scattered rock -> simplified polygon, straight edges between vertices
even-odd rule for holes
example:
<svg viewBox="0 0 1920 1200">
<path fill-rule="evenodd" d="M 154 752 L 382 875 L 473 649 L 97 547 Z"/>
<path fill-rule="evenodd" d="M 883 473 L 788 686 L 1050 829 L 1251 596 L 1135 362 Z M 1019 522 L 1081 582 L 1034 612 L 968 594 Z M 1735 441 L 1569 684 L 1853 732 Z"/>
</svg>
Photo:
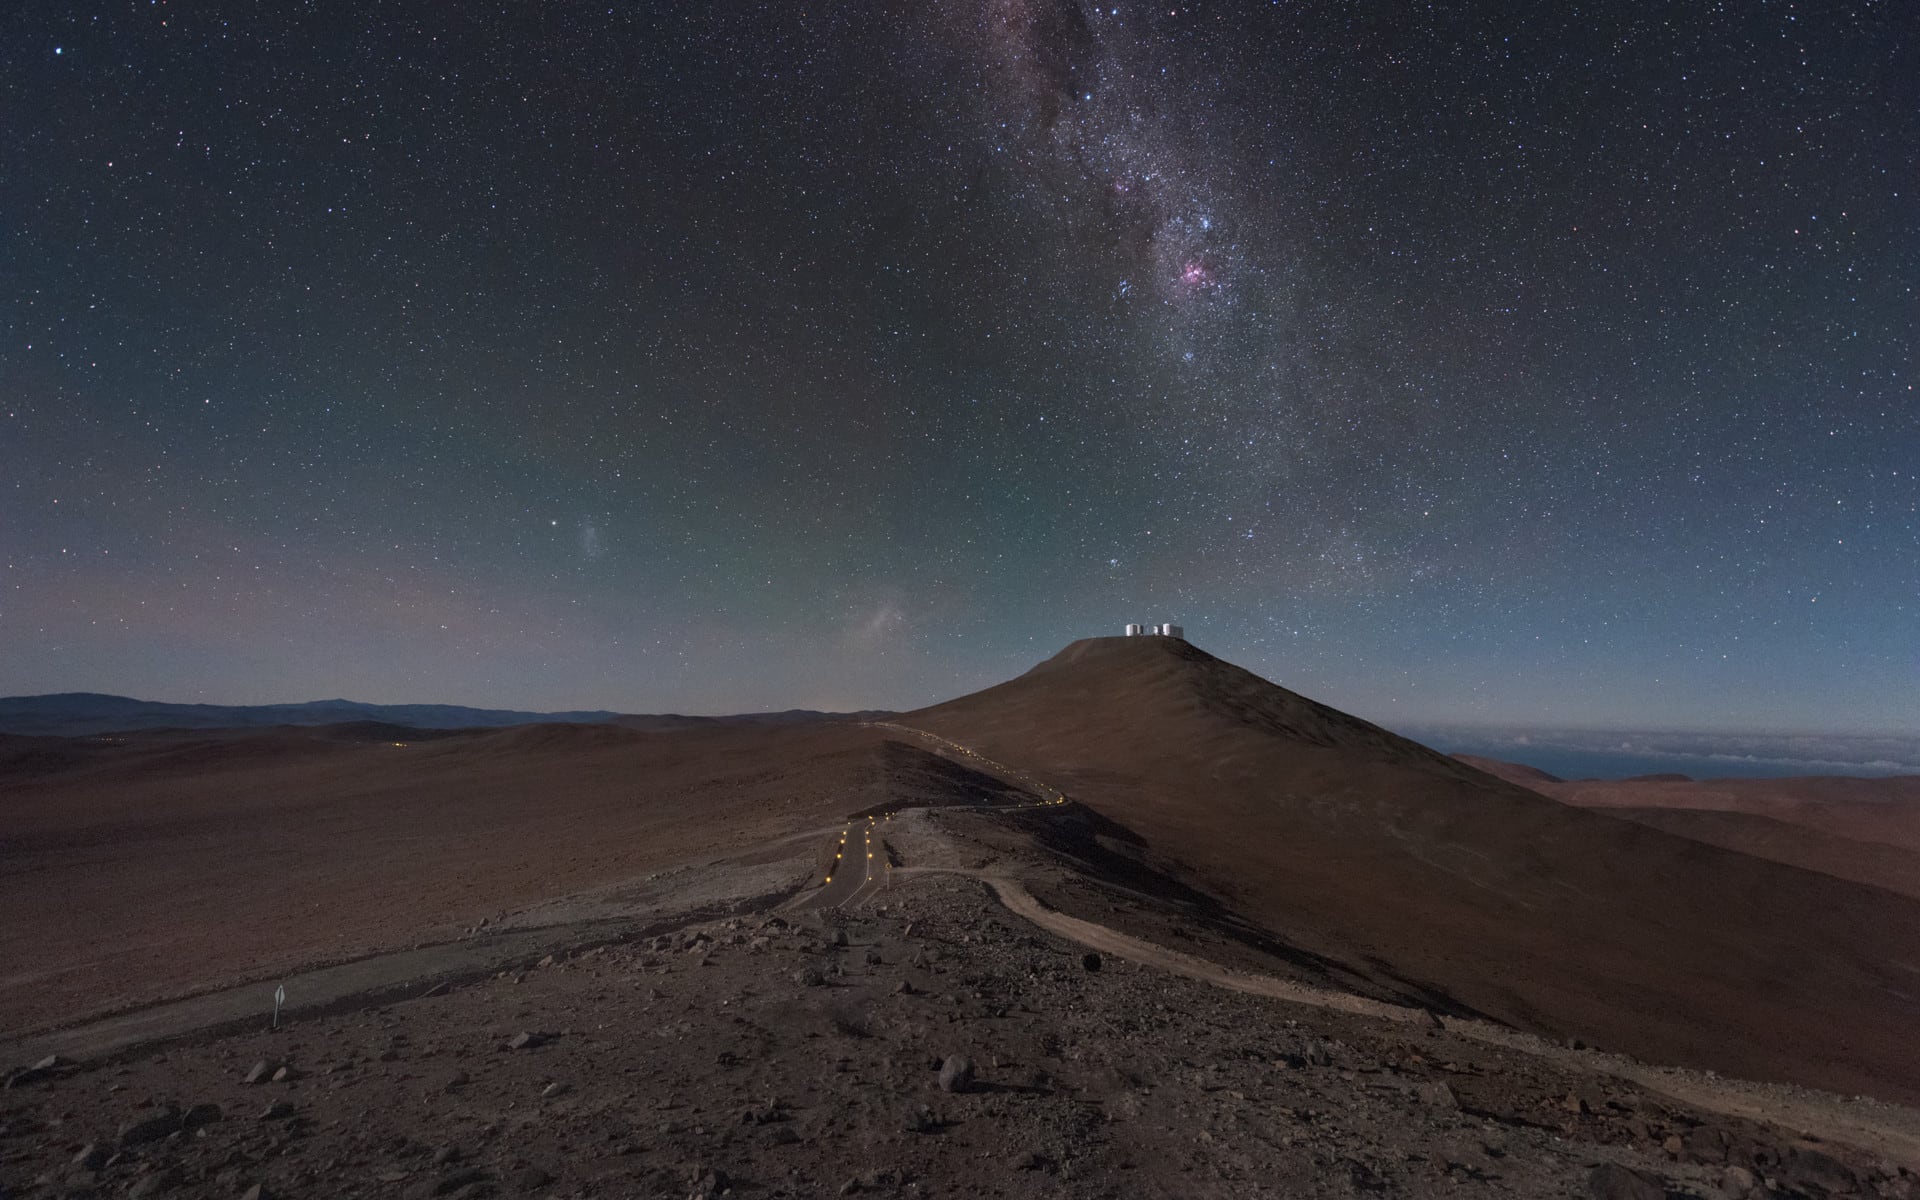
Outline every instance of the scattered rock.
<svg viewBox="0 0 1920 1200">
<path fill-rule="evenodd" d="M 255 1062 L 243 1078 L 243 1082 L 248 1085 L 255 1085 L 266 1081 L 274 1072 L 275 1068 L 266 1061 L 262 1060 Z"/>
<path fill-rule="evenodd" d="M 710 1200 L 727 1189 L 730 1181 L 723 1171 L 700 1164 L 694 1164 L 688 1171 L 690 1185 L 689 1200 Z"/>
<path fill-rule="evenodd" d="M 968 1058 L 958 1055 L 951 1055 L 946 1058 L 940 1068 L 938 1080 L 940 1089 L 945 1092 L 960 1093 L 968 1091 L 974 1082 L 975 1072 L 974 1066 Z"/>
<path fill-rule="evenodd" d="M 1458 1110 L 1459 1101 L 1449 1085 L 1439 1080 L 1419 1084 L 1415 1091 L 1416 1097 L 1426 1106 L 1443 1110 Z"/>
<path fill-rule="evenodd" d="M 1742 1200 L 1752 1192 L 1756 1184 L 1755 1176 L 1746 1168 L 1735 1165 L 1727 1168 L 1721 1178 L 1721 1190 L 1731 1200 Z"/>
<path fill-rule="evenodd" d="M 824 975 L 817 968 L 808 966 L 795 973 L 794 979 L 797 984 L 804 987 L 814 987 L 823 986 L 826 982 Z"/>
<path fill-rule="evenodd" d="M 849 944 L 849 940 L 847 932 L 844 927 L 838 927 L 833 932 L 831 941 L 834 946 L 839 947 L 845 947 Z"/>
<path fill-rule="evenodd" d="M 914 994 L 915 990 L 909 980 L 901 979 L 894 989 L 895 994 L 906 995 Z"/>
<path fill-rule="evenodd" d="M 1090 952 L 1083 955 L 1082 962 L 1083 968 L 1088 972 L 1098 972 L 1102 966 L 1102 957 L 1097 953 Z"/>
<path fill-rule="evenodd" d="M 457 1145 L 450 1144 L 439 1147 L 434 1153 L 431 1161 L 434 1166 L 445 1166 L 460 1160 L 463 1154 Z"/>
<path fill-rule="evenodd" d="M 552 1040 L 552 1035 L 546 1033 L 534 1031 L 523 1031 L 511 1038 L 506 1045 L 506 1049 L 515 1051 L 536 1048 Z"/>
<path fill-rule="evenodd" d="M 1029 1150 L 1017 1158 L 1014 1163 L 1014 1169 L 1021 1171 L 1032 1171 L 1044 1169 L 1048 1164 L 1048 1159 L 1036 1151 Z"/>
<path fill-rule="evenodd" d="M 524 1192 L 533 1192 L 546 1186 L 554 1180 L 551 1174 L 536 1166 L 530 1166 L 515 1172 L 508 1181 L 517 1189 Z"/>
<path fill-rule="evenodd" d="M 848 1179 L 840 1188 L 840 1195 L 851 1195 L 863 1192 L 876 1192 L 892 1188 L 898 1180 L 893 1171 L 881 1169 Z"/>
<path fill-rule="evenodd" d="M 443 995 L 449 992 L 450 986 L 445 980 L 436 983 L 421 993 L 420 998 L 424 999 Z"/>
<path fill-rule="evenodd" d="M 547 1084 L 541 1093 L 542 1098 L 551 1099 L 567 1094 L 571 1089 L 569 1084 L 559 1081 Z"/>
<path fill-rule="evenodd" d="M 274 1194 L 262 1184 L 256 1182 L 242 1195 L 241 1200 L 274 1200 Z"/>
<path fill-rule="evenodd" d="M 434 1090 L 444 1094 L 453 1094 L 461 1090 L 471 1081 L 468 1073 L 463 1069 L 456 1068 L 440 1077 L 434 1086 Z"/>
<path fill-rule="evenodd" d="M 1853 1194 L 1860 1185 L 1852 1170 L 1831 1156 L 1817 1149 L 1798 1148 L 1779 1173 L 1784 1182 L 1834 1195 Z"/>
<path fill-rule="evenodd" d="M 118 1134 L 119 1147 L 123 1149 L 148 1143 L 162 1139 L 180 1129 L 180 1115 L 177 1110 L 169 1109 L 136 1119 L 122 1126 Z"/>
<path fill-rule="evenodd" d="M 266 1121 L 286 1120 L 294 1115 L 295 1107 L 291 1102 L 284 1100 L 276 1100 L 270 1104 L 261 1113 L 258 1119 Z"/>
<path fill-rule="evenodd" d="M 90 1171 L 98 1171 L 103 1167 L 111 1153 L 98 1142 L 89 1142 L 71 1160 L 71 1166 Z"/>
<path fill-rule="evenodd" d="M 764 1143 L 769 1147 L 783 1146 L 797 1144 L 802 1140 L 797 1132 L 792 1129 L 790 1125 L 784 1124 L 779 1124 L 769 1127 L 764 1135 Z"/>
<path fill-rule="evenodd" d="M 143 1177 L 128 1190 L 129 1200 L 140 1200 L 144 1197 L 154 1196 L 172 1190 L 184 1181 L 178 1169 L 168 1166 Z"/>
<path fill-rule="evenodd" d="M 448 1195 L 472 1184 L 484 1182 L 492 1178 L 491 1173 L 483 1167 L 475 1166 L 454 1171 L 437 1181 L 432 1188 L 432 1195 Z"/>
<path fill-rule="evenodd" d="M 1658 1176 L 1612 1163 L 1603 1163 L 1593 1168 L 1587 1179 L 1587 1191 L 1592 1200 L 1665 1200 L 1666 1190 L 1663 1180 Z"/>
<path fill-rule="evenodd" d="M 191 1106 L 180 1119 L 183 1130 L 191 1132 L 202 1127 L 216 1123 L 223 1119 L 223 1112 L 219 1105 L 211 1103 L 202 1103 Z"/>
<path fill-rule="evenodd" d="M 926 1133 L 936 1131 L 939 1127 L 939 1122 L 932 1109 L 924 1104 L 909 1104 L 903 1115 L 903 1127 L 905 1131 L 915 1133 Z"/>
<path fill-rule="evenodd" d="M 295 1077 L 295 1073 L 290 1066 L 282 1065 L 275 1070 L 271 1077 L 271 1082 L 287 1082 Z"/>
</svg>

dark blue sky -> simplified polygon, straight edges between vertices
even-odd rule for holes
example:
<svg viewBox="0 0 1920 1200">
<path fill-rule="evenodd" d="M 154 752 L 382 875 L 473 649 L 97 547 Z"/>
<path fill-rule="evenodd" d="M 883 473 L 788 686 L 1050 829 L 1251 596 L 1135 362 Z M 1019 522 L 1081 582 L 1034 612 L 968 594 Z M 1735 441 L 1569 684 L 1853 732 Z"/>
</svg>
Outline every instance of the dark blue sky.
<svg viewBox="0 0 1920 1200">
<path fill-rule="evenodd" d="M 1375 6 L 857 0 L 829 5 L 10 5 L 0 33 L 0 694 L 82 689 L 225 703 L 324 697 L 650 711 L 919 705 L 1004 678 L 1076 637 L 1171 618 L 1204 648 L 1376 721 L 1882 732 L 1920 728 L 1920 426 L 1914 389 L 1920 247 L 1920 68 L 1911 13 L 1898 3 Z"/>
</svg>

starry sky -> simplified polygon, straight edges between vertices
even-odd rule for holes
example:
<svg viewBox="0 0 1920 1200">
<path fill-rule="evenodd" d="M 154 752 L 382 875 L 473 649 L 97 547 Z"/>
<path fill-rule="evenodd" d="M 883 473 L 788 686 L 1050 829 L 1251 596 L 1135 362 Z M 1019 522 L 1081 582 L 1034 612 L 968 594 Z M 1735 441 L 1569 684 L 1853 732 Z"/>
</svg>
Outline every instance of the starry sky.
<svg viewBox="0 0 1920 1200">
<path fill-rule="evenodd" d="M 138 3 L 6 5 L 0 28 L 0 694 L 85 690 L 236 704 L 321 698 L 682 712 L 919 706 L 1007 678 L 1077 637 L 1170 619 L 1211 652 L 1382 724 L 1888 733 L 1920 728 L 1920 296 L 1920 30 L 1900 0 L 1411 4 L 965 0 L 601 4 Z"/>
</svg>

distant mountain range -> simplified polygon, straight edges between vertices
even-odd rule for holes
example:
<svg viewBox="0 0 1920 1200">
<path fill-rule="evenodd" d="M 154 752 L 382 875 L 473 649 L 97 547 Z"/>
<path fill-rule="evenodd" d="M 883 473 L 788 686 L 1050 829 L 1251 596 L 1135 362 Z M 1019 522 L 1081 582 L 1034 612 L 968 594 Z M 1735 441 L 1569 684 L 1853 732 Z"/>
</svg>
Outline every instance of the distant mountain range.
<svg viewBox="0 0 1920 1200">
<path fill-rule="evenodd" d="M 472 708 L 452 705 L 379 705 L 337 699 L 288 704 L 242 706 L 164 703 L 96 693 L 64 693 L 0 698 L 0 733 L 67 736 L 165 728 L 189 729 L 242 728 L 287 725 L 309 726 L 369 721 L 426 729 L 493 727 L 535 723 L 586 723 L 610 721 L 621 714 L 603 711 L 544 713 Z"/>
<path fill-rule="evenodd" d="M 834 719 L 862 719 L 893 714 L 871 712 L 836 714 L 799 710 L 716 718 L 669 715 L 628 715 L 604 710 L 549 712 L 485 709 L 453 705 L 380 705 L 337 699 L 288 704 L 242 706 L 163 703 L 97 693 L 62 693 L 0 698 L 0 734 L 47 736 L 78 736 L 160 729 L 216 729 L 330 725 L 368 721 L 420 729 L 486 728 L 530 724 L 614 723 L 637 729 L 667 729 L 715 722 L 776 723 Z"/>
</svg>

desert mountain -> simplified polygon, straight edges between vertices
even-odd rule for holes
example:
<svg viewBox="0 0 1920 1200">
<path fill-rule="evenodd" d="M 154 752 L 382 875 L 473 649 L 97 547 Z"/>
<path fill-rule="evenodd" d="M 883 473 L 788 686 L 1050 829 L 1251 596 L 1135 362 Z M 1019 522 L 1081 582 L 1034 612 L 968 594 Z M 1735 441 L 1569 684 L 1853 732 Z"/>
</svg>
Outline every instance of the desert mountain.
<svg viewBox="0 0 1920 1200">
<path fill-rule="evenodd" d="M 1695 780 L 1684 777 L 1565 781 L 1525 765 L 1457 755 L 1471 765 L 1554 799 L 1718 846 L 1920 898 L 1920 778 L 1867 779 L 1840 777 Z"/>
<path fill-rule="evenodd" d="M 877 712 L 831 713 L 800 709 L 716 717 L 663 714 L 628 715 L 601 710 L 542 712 L 428 704 L 373 704 L 342 699 L 251 706 L 163 703 L 97 693 L 60 693 L 30 696 L 0 697 L 0 734 L 70 737 L 154 730 L 223 730 L 293 726 L 317 726 L 379 724 L 411 730 L 494 728 L 533 724 L 609 723 L 653 732 L 726 724 L 780 725 L 820 721 L 862 720 L 891 714 Z"/>
<path fill-rule="evenodd" d="M 1015 680 L 899 719 L 1028 770 L 1126 828 L 1177 863 L 1184 878 L 1307 954 L 1341 963 L 1401 997 L 1555 1036 L 1578 1037 L 1645 1058 L 1907 1100 L 1920 1099 L 1920 1068 L 1908 1051 L 1920 1014 L 1920 902 L 1556 802 L 1284 689 L 1173 638 L 1099 638 L 1080 641 Z"/>
<path fill-rule="evenodd" d="M 418 729 L 492 727 L 549 722 L 592 722 L 610 720 L 618 714 L 594 711 L 545 713 L 472 708 L 454 705 L 381 705 L 338 699 L 285 704 L 247 706 L 163 703 L 97 693 L 61 693 L 0 698 L 0 734 L 75 736 L 155 729 L 223 729 L 375 722 Z"/>
<path fill-rule="evenodd" d="M 543 1195 L 1111 1195 L 1912 1196 L 1920 1160 L 1920 1113 L 1890 1104 L 1685 1071 L 1675 1061 L 1904 1099 L 1920 1090 L 1901 1039 L 1911 1024 L 1915 902 L 1560 804 L 1279 688 L 1173 640 L 1082 642 L 1016 681 L 901 719 L 823 720 L 809 714 L 427 731 L 378 722 L 68 737 L 0 736 L 0 962 L 0 1192 L 42 1195 Z"/>
</svg>

